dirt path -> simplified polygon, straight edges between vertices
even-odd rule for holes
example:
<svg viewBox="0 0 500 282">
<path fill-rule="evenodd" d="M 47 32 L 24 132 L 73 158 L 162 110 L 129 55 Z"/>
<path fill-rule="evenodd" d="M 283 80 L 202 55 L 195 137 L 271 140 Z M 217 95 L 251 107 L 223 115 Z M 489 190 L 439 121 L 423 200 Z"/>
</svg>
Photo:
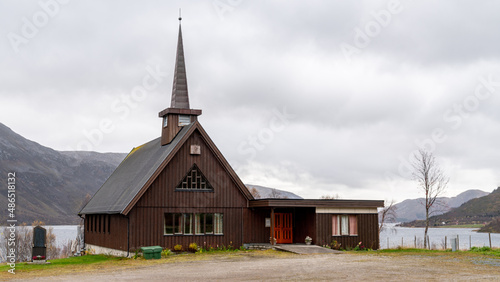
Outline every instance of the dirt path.
<svg viewBox="0 0 500 282">
<path fill-rule="evenodd" d="M 394 256 L 351 254 L 346 254 L 336 255 L 329 254 L 319 255 L 294 255 L 279 258 L 267 257 L 222 257 L 199 261 L 168 263 L 131 269 L 69 275 L 37 278 L 37 280 L 58 281 L 125 281 L 129 280 L 170 281 L 218 281 L 222 280 L 231 281 L 292 280 L 342 280 L 371 281 L 375 280 L 394 281 L 423 280 L 467 280 L 500 281 L 500 260 L 475 258 L 473 260 L 448 257 L 416 256 Z"/>
</svg>

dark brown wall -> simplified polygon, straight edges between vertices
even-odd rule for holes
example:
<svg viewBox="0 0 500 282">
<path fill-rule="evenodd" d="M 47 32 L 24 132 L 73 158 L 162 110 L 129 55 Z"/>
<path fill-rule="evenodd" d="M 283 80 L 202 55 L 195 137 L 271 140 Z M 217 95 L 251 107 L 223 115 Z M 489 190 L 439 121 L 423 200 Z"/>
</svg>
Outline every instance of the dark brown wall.
<svg viewBox="0 0 500 282">
<path fill-rule="evenodd" d="M 316 241 L 312 243 L 320 245 L 330 244 L 335 239 L 344 248 L 349 247 L 354 248 L 360 241 L 366 248 L 379 249 L 378 219 L 378 214 L 358 214 L 358 236 L 332 236 L 332 214 L 316 214 Z"/>
<path fill-rule="evenodd" d="M 127 251 L 127 217 L 120 215 L 86 215 L 85 221 L 84 234 L 85 241 L 86 243 L 105 247 L 115 249 Z M 99 221 L 100 216 L 101 228 L 99 233 L 99 228 L 94 231 L 90 231 L 89 222 L 93 222 L 95 220 Z M 110 223 L 109 230 L 108 229 L 107 222 L 108 218 Z M 106 218 L 106 220 L 102 219 Z"/>
<path fill-rule="evenodd" d="M 270 228 L 265 226 L 265 218 L 270 218 L 270 209 L 246 209 L 245 213 L 244 228 L 244 243 L 269 243 L 270 235 Z"/>
<path fill-rule="evenodd" d="M 316 215 L 315 217 L 315 208 L 296 208 L 295 210 L 294 227 L 293 225 L 294 231 L 294 243 L 305 243 L 306 235 L 314 239 L 316 235 L 315 224 Z"/>
<path fill-rule="evenodd" d="M 227 245 L 231 244 L 239 248 L 243 243 L 243 228 L 244 214 L 247 209 L 247 201 L 218 160 L 205 143 L 198 131 L 195 131 L 144 194 L 129 214 L 131 223 L 131 249 L 147 246 L 157 245 L 170 248 L 177 244 L 182 244 L 185 248 L 190 243 L 195 242 L 199 245 Z M 173 212 L 186 213 L 203 213 L 208 212 L 223 213 L 224 235 L 164 235 L 164 214 Z M 174 191 L 176 187 L 195 162 L 214 190 L 214 192 Z M 201 145 L 201 155 L 190 155 L 190 145 Z"/>
</svg>

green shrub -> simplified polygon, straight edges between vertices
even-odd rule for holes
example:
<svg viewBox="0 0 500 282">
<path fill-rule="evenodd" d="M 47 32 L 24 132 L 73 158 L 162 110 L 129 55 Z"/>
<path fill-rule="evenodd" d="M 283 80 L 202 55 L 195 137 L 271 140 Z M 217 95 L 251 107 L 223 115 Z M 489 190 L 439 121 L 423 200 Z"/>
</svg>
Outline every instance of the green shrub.
<svg viewBox="0 0 500 282">
<path fill-rule="evenodd" d="M 473 247 L 469 250 L 471 251 L 476 252 L 485 252 L 493 250 L 489 247 L 485 246 L 480 248 L 478 247 Z"/>
<path fill-rule="evenodd" d="M 178 244 L 174 246 L 174 251 L 178 252 L 182 252 L 183 250 L 183 246 L 179 244 Z"/>
<path fill-rule="evenodd" d="M 172 253 L 170 249 L 166 249 L 162 251 L 161 255 L 162 257 L 166 257 L 172 255 Z"/>
<path fill-rule="evenodd" d="M 197 244 L 193 242 L 194 243 L 189 244 L 188 249 L 189 251 L 194 252 L 198 251 L 198 246 Z"/>
</svg>

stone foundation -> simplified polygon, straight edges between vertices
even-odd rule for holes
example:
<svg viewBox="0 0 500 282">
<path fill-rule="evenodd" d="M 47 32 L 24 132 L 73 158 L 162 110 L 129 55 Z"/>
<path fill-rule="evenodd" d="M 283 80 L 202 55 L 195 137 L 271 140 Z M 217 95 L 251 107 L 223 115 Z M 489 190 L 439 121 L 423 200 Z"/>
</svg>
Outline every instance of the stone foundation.
<svg viewBox="0 0 500 282">
<path fill-rule="evenodd" d="M 87 251 L 88 254 L 101 254 L 114 256 L 121 257 L 127 257 L 127 251 L 113 249 L 100 246 L 98 246 L 90 244 L 86 244 L 85 247 Z M 132 257 L 132 254 L 129 254 L 128 257 Z"/>
</svg>

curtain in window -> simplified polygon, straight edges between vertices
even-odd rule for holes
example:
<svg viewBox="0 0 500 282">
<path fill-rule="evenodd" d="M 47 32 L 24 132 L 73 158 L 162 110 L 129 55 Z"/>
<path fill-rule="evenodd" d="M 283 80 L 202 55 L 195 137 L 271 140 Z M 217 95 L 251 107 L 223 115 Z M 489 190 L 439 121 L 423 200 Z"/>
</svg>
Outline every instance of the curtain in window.
<svg viewBox="0 0 500 282">
<path fill-rule="evenodd" d="M 204 218 L 204 214 L 195 214 L 195 234 L 203 234 L 203 228 Z"/>
<path fill-rule="evenodd" d="M 349 235 L 349 223 L 348 216 L 346 215 L 342 215 L 341 218 L 341 235 Z"/>
<path fill-rule="evenodd" d="M 214 234 L 223 234 L 223 214 L 217 213 L 215 213 L 214 216 Z"/>
<path fill-rule="evenodd" d="M 337 215 L 333 215 L 332 218 L 332 236 L 338 236 L 339 234 L 339 226 L 338 222 L 339 220 L 339 216 Z"/>
<path fill-rule="evenodd" d="M 355 215 L 350 215 L 349 218 L 349 223 L 350 235 L 358 235 L 357 220 L 357 216 Z"/>
</svg>

